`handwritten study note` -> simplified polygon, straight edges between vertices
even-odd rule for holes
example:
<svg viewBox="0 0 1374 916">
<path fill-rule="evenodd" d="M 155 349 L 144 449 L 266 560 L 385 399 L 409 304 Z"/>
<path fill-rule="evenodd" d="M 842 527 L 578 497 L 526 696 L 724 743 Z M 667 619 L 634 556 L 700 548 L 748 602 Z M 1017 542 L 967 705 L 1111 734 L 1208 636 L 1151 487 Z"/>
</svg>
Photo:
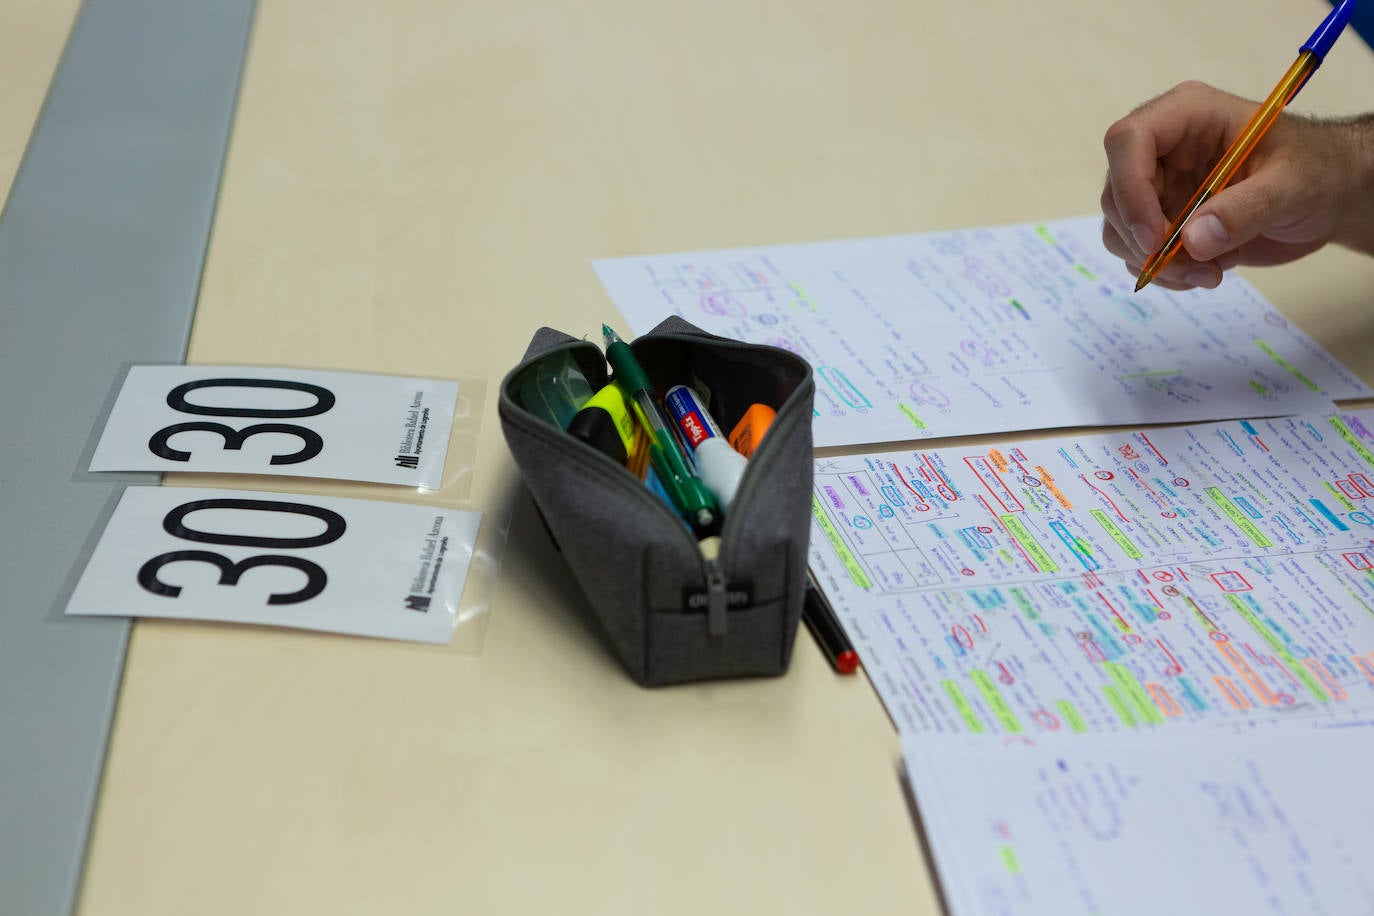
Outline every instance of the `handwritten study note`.
<svg viewBox="0 0 1374 916">
<path fill-rule="evenodd" d="M 1289 722 L 1283 727 L 1240 730 L 1189 728 L 1147 735 L 1099 735 L 1090 740 L 1050 735 L 1024 742 L 990 737 L 926 736 L 905 741 L 906 765 L 952 916 L 1063 916 L 1070 913 L 1151 916 L 1168 913 L 1346 916 L 1374 911 L 1374 880 L 1367 867 L 1374 850 L 1374 781 L 1368 778 L 1367 760 L 1374 747 L 1374 728 L 1322 729 Z"/>
<path fill-rule="evenodd" d="M 595 261 L 593 268 L 637 334 L 675 313 L 713 333 L 790 349 L 812 362 L 817 376 L 815 439 L 817 446 L 835 446 L 1037 428 L 1185 421 L 1289 414 L 1323 409 L 1332 400 L 1374 393 L 1274 309 L 1242 278 L 1232 275 L 1218 291 L 1177 293 L 1153 287 L 1133 295 L 1134 277 L 1100 245 L 1100 218 L 1084 218 L 1035 225 Z"/>
<path fill-rule="evenodd" d="M 1374 409 L 1341 413 L 1047 439 L 1003 447 L 980 445 L 817 460 L 815 470 L 810 565 L 845 625 L 880 695 L 903 733 L 1111 731 L 1163 723 L 1235 721 L 1280 715 L 1341 719 L 1374 706 Z"/>
<path fill-rule="evenodd" d="M 362 480 L 435 489 L 440 488 L 459 387 L 454 381 L 272 367 L 143 365 L 130 367 L 91 460 L 90 471 L 172 471 L 249 473 Z"/>
</svg>

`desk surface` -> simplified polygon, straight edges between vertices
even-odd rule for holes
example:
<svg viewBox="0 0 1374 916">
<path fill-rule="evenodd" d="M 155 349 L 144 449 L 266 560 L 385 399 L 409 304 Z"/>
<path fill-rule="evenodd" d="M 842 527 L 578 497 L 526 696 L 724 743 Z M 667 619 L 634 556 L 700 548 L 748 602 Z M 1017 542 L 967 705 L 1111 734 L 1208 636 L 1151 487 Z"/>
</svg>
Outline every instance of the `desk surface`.
<svg viewBox="0 0 1374 916">
<path fill-rule="evenodd" d="M 487 409 L 471 499 L 441 491 L 437 501 L 514 514 L 491 614 L 462 628 L 448 649 L 234 626 L 141 621 L 134 628 L 79 908 L 85 914 L 476 912 L 938 913 L 937 895 L 900 787 L 897 736 L 867 683 L 833 676 L 805 633 L 786 678 L 646 691 L 631 685 L 587 621 L 585 606 L 514 479 L 495 415 L 495 384 L 541 323 L 584 334 L 615 313 L 587 263 L 595 257 L 946 229 L 1093 213 L 1104 167 L 1100 135 L 1128 107 L 1184 78 L 1202 78 L 1252 96 L 1265 94 L 1327 6 L 1312 0 L 1248 16 L 1244 0 L 1160 0 L 1155 27 L 1086 2 L 989 0 L 976 8 L 908 3 L 585 2 L 345 4 L 283 0 L 259 6 L 188 359 L 488 378 Z M 1335 249 L 1288 267 L 1246 274 L 1272 301 L 1368 380 L 1374 380 L 1374 263 Z M 73 4 L 0 4 L 0 56 L 19 76 L 0 82 L 0 182 L 7 184 L 71 18 Z M 1370 109 L 1374 54 L 1349 35 L 1303 95 L 1299 109 L 1332 114 Z M 309 481 L 311 492 L 376 496 L 375 488 Z M 20 33 L 42 39 L 8 55 Z"/>
</svg>

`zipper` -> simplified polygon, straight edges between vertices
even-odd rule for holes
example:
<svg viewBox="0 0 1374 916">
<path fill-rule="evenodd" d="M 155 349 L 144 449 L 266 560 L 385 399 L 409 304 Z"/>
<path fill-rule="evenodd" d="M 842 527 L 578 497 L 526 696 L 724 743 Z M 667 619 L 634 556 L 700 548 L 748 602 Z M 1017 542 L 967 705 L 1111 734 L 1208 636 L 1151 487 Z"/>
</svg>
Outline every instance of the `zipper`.
<svg viewBox="0 0 1374 916">
<path fill-rule="evenodd" d="M 713 536 L 698 542 L 700 550 L 705 562 L 707 593 L 707 619 L 708 635 L 714 637 L 724 636 L 728 628 L 728 602 L 726 578 L 719 560 L 719 553 L 723 540 L 720 536 Z"/>
<path fill-rule="evenodd" d="M 771 451 L 770 444 L 783 437 L 765 435 L 747 466 L 731 511 L 726 513 L 719 537 L 718 549 L 711 555 L 702 554 L 707 593 L 708 632 L 713 636 L 724 635 L 728 624 L 728 601 L 724 559 L 733 559 L 733 553 L 726 553 L 735 540 L 730 534 L 741 524 L 737 519 L 748 515 L 748 507 L 759 487 L 757 480 L 749 480 L 751 466 Z M 710 338 L 690 333 L 683 334 L 668 332 L 648 336 L 654 340 L 667 340 L 726 349 L 752 350 L 758 345 L 729 339 Z M 791 403 L 815 384 L 810 364 L 800 357 L 789 353 L 805 370 L 805 377 L 793 392 L 778 406 L 773 423 L 780 428 L 797 421 L 785 415 Z M 684 528 L 683 534 L 700 547 L 700 543 Z M 678 515 L 666 506 L 676 519 Z"/>
</svg>

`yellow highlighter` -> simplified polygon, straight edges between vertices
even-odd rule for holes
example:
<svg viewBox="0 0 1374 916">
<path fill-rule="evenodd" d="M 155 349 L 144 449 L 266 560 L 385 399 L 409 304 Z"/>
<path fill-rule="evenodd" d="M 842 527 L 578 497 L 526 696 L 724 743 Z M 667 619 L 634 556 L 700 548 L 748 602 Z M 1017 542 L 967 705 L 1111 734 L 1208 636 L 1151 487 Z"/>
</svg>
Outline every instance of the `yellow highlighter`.
<svg viewBox="0 0 1374 916">
<path fill-rule="evenodd" d="M 607 383 L 586 401 L 567 426 L 567 433 L 585 442 L 622 464 L 626 464 L 634 454 L 639 426 L 632 415 L 630 405 L 619 386 Z M 641 449 L 646 455 L 648 449 Z"/>
</svg>

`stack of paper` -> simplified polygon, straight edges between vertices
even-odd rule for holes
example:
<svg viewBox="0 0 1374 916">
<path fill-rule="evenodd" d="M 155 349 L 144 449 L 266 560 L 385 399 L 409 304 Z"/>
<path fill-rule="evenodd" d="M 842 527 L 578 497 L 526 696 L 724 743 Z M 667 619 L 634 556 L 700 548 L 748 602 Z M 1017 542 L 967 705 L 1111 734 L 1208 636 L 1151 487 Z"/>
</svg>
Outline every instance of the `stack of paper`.
<svg viewBox="0 0 1374 916">
<path fill-rule="evenodd" d="M 904 737 L 911 783 L 953 914 L 1374 913 L 1374 879 L 1361 876 L 1374 848 L 1374 789 L 1361 771 L 1374 737 L 1374 587 L 1374 410 L 1338 411 L 1331 401 L 1374 393 L 1235 276 L 1214 292 L 1132 291 L 1133 279 L 1101 246 L 1098 218 L 998 229 L 600 261 L 595 269 L 639 332 L 676 313 L 712 332 L 788 348 L 808 358 L 817 373 L 815 444 L 834 446 L 1063 426 L 1226 421 L 1002 444 L 870 452 L 816 462 L 810 566 L 856 645 L 866 671 Z"/>
</svg>

